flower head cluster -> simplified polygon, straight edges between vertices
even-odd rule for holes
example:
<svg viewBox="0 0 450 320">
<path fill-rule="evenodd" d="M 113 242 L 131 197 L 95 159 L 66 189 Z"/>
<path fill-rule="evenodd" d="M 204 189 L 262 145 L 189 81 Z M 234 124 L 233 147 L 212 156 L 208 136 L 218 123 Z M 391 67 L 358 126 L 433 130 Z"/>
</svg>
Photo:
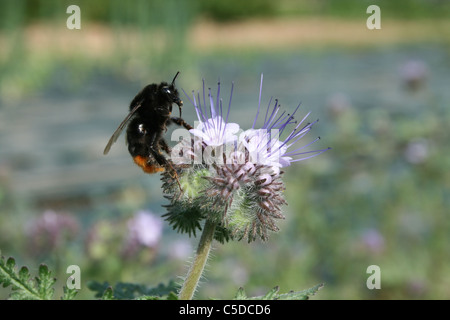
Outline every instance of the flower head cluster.
<svg viewBox="0 0 450 320">
<path fill-rule="evenodd" d="M 298 122 L 293 118 L 300 105 L 290 114 L 281 111 L 281 107 L 277 100 L 270 99 L 264 118 L 263 124 L 258 128 L 256 124 L 261 111 L 261 99 L 263 76 L 261 80 L 258 108 L 252 128 L 243 131 L 238 124 L 229 122 L 233 88 L 233 84 L 226 114 L 224 118 L 223 102 L 220 96 L 220 81 L 218 85 L 215 99 L 209 88 L 207 100 L 204 81 L 203 92 L 186 96 L 195 107 L 199 121 L 195 128 L 190 130 L 191 135 L 189 139 L 185 139 L 173 150 L 172 159 L 182 160 L 173 163 L 178 171 L 179 179 L 183 192 L 178 188 L 170 171 L 163 175 L 165 195 L 171 202 L 168 208 L 167 219 L 176 229 L 190 234 L 200 227 L 200 220 L 207 219 L 216 221 L 219 226 L 216 230 L 216 239 L 222 241 L 233 239 L 246 239 L 250 242 L 257 238 L 267 240 L 270 231 L 278 231 L 275 219 L 284 219 L 281 208 L 286 202 L 283 197 L 284 185 L 282 178 L 283 173 L 282 168 L 317 155 L 329 149 L 306 151 L 304 150 L 318 139 L 300 147 L 296 144 L 308 133 L 316 122 L 305 123 L 308 114 Z"/>
</svg>

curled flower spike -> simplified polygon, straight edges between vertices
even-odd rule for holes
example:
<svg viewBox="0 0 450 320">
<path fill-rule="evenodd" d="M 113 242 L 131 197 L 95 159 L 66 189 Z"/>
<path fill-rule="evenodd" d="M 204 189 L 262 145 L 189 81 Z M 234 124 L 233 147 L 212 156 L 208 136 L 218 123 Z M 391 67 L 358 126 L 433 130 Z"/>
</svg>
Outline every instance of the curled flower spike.
<svg viewBox="0 0 450 320">
<path fill-rule="evenodd" d="M 246 143 L 246 148 L 257 154 L 258 158 L 266 162 L 267 165 L 275 167 L 286 167 L 290 165 L 294 162 L 305 160 L 316 156 L 330 149 L 329 148 L 311 151 L 302 151 L 320 139 L 320 137 L 305 145 L 300 147 L 295 146 L 312 128 L 319 120 L 305 124 L 305 121 L 310 114 L 310 112 L 303 117 L 300 122 L 295 121 L 294 116 L 300 107 L 300 103 L 295 109 L 292 114 L 288 114 L 284 111 L 279 115 L 281 107 L 276 98 L 271 112 L 271 107 L 272 97 L 270 100 L 265 115 L 263 124 L 260 129 L 255 129 L 256 123 L 258 119 L 260 111 L 263 79 L 263 75 L 261 75 L 258 109 L 251 129 L 244 132 L 244 139 L 240 139 Z M 294 128 L 283 141 L 279 138 L 290 125 L 295 125 Z M 289 151 L 288 149 L 294 149 Z"/>
<path fill-rule="evenodd" d="M 238 124 L 229 122 L 233 89 L 232 85 L 226 116 L 223 115 L 223 103 L 220 97 L 220 81 L 217 87 L 217 96 L 213 96 L 211 89 L 208 89 L 208 99 L 206 99 L 205 82 L 203 81 L 202 101 L 200 93 L 192 94 L 192 99 L 184 92 L 195 108 L 199 122 L 191 132 L 191 140 L 181 142 L 179 150 L 185 157 L 184 162 L 176 165 L 183 193 L 175 184 L 173 177 L 167 173 L 163 173 L 164 191 L 170 201 L 166 218 L 173 227 L 179 231 L 195 235 L 196 230 L 201 228 L 201 221 L 208 221 L 217 226 L 213 237 L 221 242 L 233 239 L 238 240 L 245 239 L 250 243 L 258 238 L 264 241 L 268 239 L 270 232 L 278 231 L 276 220 L 283 219 L 282 206 L 286 204 L 283 194 L 285 187 L 282 179 L 283 173 L 282 168 L 289 166 L 293 163 L 311 158 L 324 152 L 328 149 L 310 151 L 306 149 L 320 138 L 301 146 L 297 145 L 318 121 L 306 123 L 309 113 L 297 122 L 294 117 L 300 105 L 290 114 L 282 112 L 278 100 L 270 99 L 261 127 L 256 127 L 260 115 L 263 77 L 261 74 L 261 80 L 257 112 L 251 129 L 241 132 Z"/>
</svg>

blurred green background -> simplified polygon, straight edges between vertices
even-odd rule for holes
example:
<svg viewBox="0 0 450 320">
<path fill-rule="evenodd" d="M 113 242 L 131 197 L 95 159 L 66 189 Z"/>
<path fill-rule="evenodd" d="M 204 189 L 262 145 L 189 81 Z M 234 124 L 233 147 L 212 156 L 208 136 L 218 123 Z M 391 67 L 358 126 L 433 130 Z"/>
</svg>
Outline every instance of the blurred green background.
<svg viewBox="0 0 450 320">
<path fill-rule="evenodd" d="M 191 257 L 197 241 L 176 233 L 158 219 L 164 212 L 159 176 L 145 175 L 132 162 L 122 136 L 106 157 L 101 154 L 106 143 L 127 112 L 129 102 L 145 84 L 171 80 L 177 71 L 182 71 L 176 85 L 187 92 L 200 89 L 202 77 L 213 89 L 220 77 L 225 102 L 233 80 L 235 85 L 231 119 L 245 128 L 251 126 L 258 102 L 260 73 L 264 73 L 263 106 L 274 96 L 290 111 L 302 101 L 301 116 L 311 111 L 311 120 L 321 120 L 303 140 L 305 144 L 320 136 L 315 148 L 333 147 L 329 152 L 286 169 L 286 218 L 267 243 L 236 242 L 215 246 L 204 281 L 196 298 L 230 299 L 242 285 L 250 296 L 261 294 L 278 284 L 283 292 L 308 288 L 323 282 L 325 286 L 314 299 L 450 299 L 450 224 L 449 220 L 450 188 L 450 134 L 447 126 L 450 121 L 450 2 L 437 0 L 393 1 L 325 0 L 177 1 L 1 0 L 0 5 L 0 249 L 3 256 L 12 256 L 35 272 L 42 261 L 55 271 L 61 286 L 65 283 L 67 265 L 80 265 L 83 286 L 77 298 L 93 299 L 93 293 L 86 286 L 88 280 L 143 283 L 152 286 L 186 274 L 186 261 Z M 68 30 L 66 8 L 74 3 L 81 8 L 81 30 Z M 381 8 L 381 30 L 368 30 L 366 8 L 373 3 Z M 381 270 L 381 290 L 368 290 L 366 267 L 377 264 Z M 186 98 L 183 115 L 189 123 L 196 117 Z M 136 235 L 140 227 L 155 237 L 144 241 Z M 6 298 L 10 290 L 0 289 L 0 298 Z"/>
</svg>

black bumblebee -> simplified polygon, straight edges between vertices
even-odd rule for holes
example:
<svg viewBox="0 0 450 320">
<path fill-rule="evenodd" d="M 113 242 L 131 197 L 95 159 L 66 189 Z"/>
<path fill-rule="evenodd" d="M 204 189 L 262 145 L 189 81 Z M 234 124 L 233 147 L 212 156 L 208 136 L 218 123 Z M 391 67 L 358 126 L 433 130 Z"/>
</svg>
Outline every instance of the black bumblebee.
<svg viewBox="0 0 450 320">
<path fill-rule="evenodd" d="M 125 126 L 129 123 L 127 129 L 126 134 L 128 149 L 135 163 L 142 168 L 144 172 L 149 173 L 163 172 L 167 168 L 173 170 L 176 177 L 176 173 L 170 161 L 163 155 L 162 150 L 170 155 L 171 149 L 163 137 L 163 133 L 167 131 L 167 126 L 172 123 L 182 126 L 189 130 L 193 128 L 181 118 L 181 108 L 183 103 L 175 86 L 175 81 L 179 73 L 178 71 L 171 83 L 162 82 L 159 84 L 150 84 L 143 88 L 130 103 L 130 111 L 111 137 L 103 152 L 106 155 L 109 151 L 113 143 L 117 140 Z M 180 117 L 172 117 L 171 115 L 173 102 L 179 106 Z"/>
</svg>

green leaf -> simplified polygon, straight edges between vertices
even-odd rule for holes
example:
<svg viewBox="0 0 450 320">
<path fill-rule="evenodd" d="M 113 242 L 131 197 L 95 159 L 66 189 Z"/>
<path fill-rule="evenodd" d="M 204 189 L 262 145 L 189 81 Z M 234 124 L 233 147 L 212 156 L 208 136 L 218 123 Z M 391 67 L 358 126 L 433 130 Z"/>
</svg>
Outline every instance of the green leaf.
<svg viewBox="0 0 450 320">
<path fill-rule="evenodd" d="M 38 270 L 38 277 L 32 278 L 27 267 L 23 266 L 17 271 L 16 261 L 13 257 L 8 258 L 6 263 L 0 251 L 0 282 L 5 288 L 10 286 L 12 291 L 10 295 L 10 299 L 21 300 L 49 300 L 53 298 L 54 294 L 54 286 L 56 279 L 52 277 L 52 273 L 45 264 L 41 264 Z M 77 293 L 64 288 L 65 295 L 64 293 L 63 299 L 72 299 Z"/>
<path fill-rule="evenodd" d="M 234 298 L 236 300 L 246 300 L 247 298 L 247 296 L 244 289 L 241 287 L 240 287 L 237 292 Z"/>
<path fill-rule="evenodd" d="M 44 298 L 40 295 L 35 283 L 30 279 L 31 277 L 29 273 L 28 268 L 22 267 L 17 273 L 17 269 L 15 259 L 11 257 L 5 262 L 3 256 L 0 256 L 0 283 L 5 287 L 11 286 L 12 290 L 10 297 L 11 299 L 24 300 L 39 300 Z"/>
<path fill-rule="evenodd" d="M 277 299 L 282 300 L 306 300 L 317 293 L 324 285 L 323 284 L 319 284 L 313 287 L 302 291 L 296 292 L 292 291 L 284 294 L 278 295 Z"/>
<path fill-rule="evenodd" d="M 171 291 L 168 295 L 160 296 L 155 296 L 145 295 L 137 297 L 135 300 L 178 300 L 178 297 L 176 293 L 172 292 Z"/>
<path fill-rule="evenodd" d="M 44 299 L 47 300 L 53 299 L 52 298 L 54 294 L 54 290 L 53 285 L 55 284 L 56 280 L 56 279 L 52 277 L 52 273 L 51 272 L 45 264 L 41 264 L 39 268 L 39 277 L 36 277 L 36 282 L 38 286 L 39 295 Z"/>
<path fill-rule="evenodd" d="M 95 294 L 94 296 L 98 298 L 101 298 L 103 294 L 106 290 L 109 286 L 110 287 L 109 283 L 107 282 L 100 283 L 96 281 L 89 281 L 87 284 L 87 286 L 90 290 L 95 292 Z"/>
<path fill-rule="evenodd" d="M 170 280 L 168 284 L 166 285 L 162 283 L 155 287 L 148 289 L 147 294 L 156 295 L 161 297 L 165 296 L 173 298 L 173 294 L 176 298 L 178 296 L 173 292 L 177 292 L 179 288 L 179 286 L 174 280 Z M 174 299 L 169 299 L 172 300 Z"/>
<path fill-rule="evenodd" d="M 113 287 L 107 282 L 101 283 L 93 281 L 88 283 L 88 288 L 96 293 L 96 297 L 104 298 L 106 293 L 107 295 L 112 294 L 111 299 L 128 300 L 134 299 L 145 300 L 172 300 L 178 298 L 174 292 L 179 288 L 173 280 L 166 285 L 164 284 L 160 284 L 156 287 L 150 288 L 144 285 L 129 283 L 118 283 Z"/>
<path fill-rule="evenodd" d="M 104 292 L 101 298 L 103 300 L 114 300 L 113 290 L 112 287 L 108 287 Z"/>
<path fill-rule="evenodd" d="M 136 297 L 149 295 L 147 291 L 147 289 L 144 285 L 128 283 L 118 283 L 114 288 L 114 297 L 117 299 L 135 299 Z"/>
<path fill-rule="evenodd" d="M 320 290 L 323 286 L 323 284 L 319 284 L 311 288 L 301 291 L 296 292 L 292 291 L 283 294 L 279 294 L 279 286 L 275 287 L 267 292 L 264 296 L 247 297 L 247 296 L 243 288 L 239 288 L 237 293 L 234 298 L 236 300 L 307 300 L 311 296 L 316 294 L 318 290 Z"/>
<path fill-rule="evenodd" d="M 72 289 L 70 289 L 65 286 L 63 287 L 64 295 L 60 298 L 63 300 L 73 300 L 77 294 L 78 292 L 78 290 L 74 288 Z"/>
<path fill-rule="evenodd" d="M 152 296 L 145 295 L 141 296 L 140 296 L 135 299 L 136 300 L 160 300 L 160 297 L 156 296 Z"/>
<path fill-rule="evenodd" d="M 19 271 L 18 276 L 21 281 L 26 282 L 29 280 L 30 276 L 29 271 L 27 267 L 23 266 Z M 14 265 L 15 264 L 15 260 L 11 258 L 8 260 L 10 260 L 14 261 Z"/>
<path fill-rule="evenodd" d="M 178 300 L 178 295 L 173 291 L 172 291 L 166 296 L 166 300 Z"/>
<path fill-rule="evenodd" d="M 279 291 L 279 287 L 277 286 L 276 286 L 262 297 L 262 300 L 273 300 L 277 299 L 277 295 Z"/>
</svg>

